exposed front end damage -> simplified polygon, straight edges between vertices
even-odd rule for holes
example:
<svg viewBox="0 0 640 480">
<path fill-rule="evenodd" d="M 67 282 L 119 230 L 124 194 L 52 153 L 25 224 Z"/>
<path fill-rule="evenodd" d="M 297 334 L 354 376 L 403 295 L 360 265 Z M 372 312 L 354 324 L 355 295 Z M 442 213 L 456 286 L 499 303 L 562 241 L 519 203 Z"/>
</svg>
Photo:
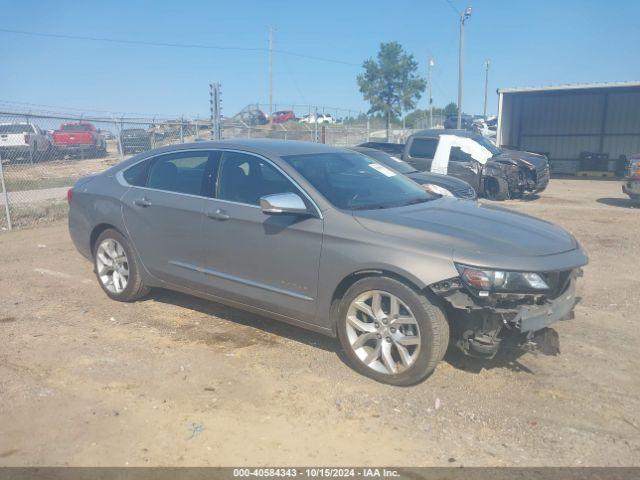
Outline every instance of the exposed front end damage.
<svg viewBox="0 0 640 480">
<path fill-rule="evenodd" d="M 582 270 L 577 268 L 571 270 L 541 274 L 550 286 L 550 290 L 542 294 L 482 292 L 474 289 L 465 283 L 459 276 L 430 285 L 430 290 L 442 299 L 450 327 L 451 335 L 456 347 L 467 355 L 492 359 L 501 348 L 510 347 L 517 347 L 525 349 L 536 349 L 547 327 L 558 321 L 573 318 L 573 310 L 577 300 L 575 294 L 576 278 L 582 274 Z"/>
<path fill-rule="evenodd" d="M 506 150 L 501 154 L 493 157 L 492 162 L 495 168 L 501 169 L 509 185 L 509 197 L 516 198 L 541 192 L 547 188 L 550 178 L 550 170 L 547 156 L 527 152 L 519 151 Z"/>
</svg>

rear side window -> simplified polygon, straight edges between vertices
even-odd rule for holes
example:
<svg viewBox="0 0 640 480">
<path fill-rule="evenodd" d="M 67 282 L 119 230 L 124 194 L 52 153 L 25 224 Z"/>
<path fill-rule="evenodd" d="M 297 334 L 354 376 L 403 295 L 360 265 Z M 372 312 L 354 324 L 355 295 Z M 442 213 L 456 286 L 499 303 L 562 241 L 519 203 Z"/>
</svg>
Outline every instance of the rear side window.
<svg viewBox="0 0 640 480">
<path fill-rule="evenodd" d="M 64 124 L 61 129 L 62 131 L 77 132 L 81 132 L 90 131 L 92 130 L 91 125 L 87 124 Z"/>
<path fill-rule="evenodd" d="M 144 161 L 136 164 L 124 171 L 123 176 L 127 183 L 134 186 L 144 186 L 146 179 L 146 169 L 148 162 Z"/>
<path fill-rule="evenodd" d="M 205 195 L 205 178 L 209 177 L 208 160 L 209 156 L 208 152 L 181 152 L 165 155 L 155 158 L 150 166 L 146 186 L 153 189 L 195 195 Z"/>
<path fill-rule="evenodd" d="M 259 205 L 259 201 L 262 196 L 281 193 L 299 193 L 294 185 L 280 172 L 269 163 L 255 156 L 233 152 L 224 152 L 220 175 L 218 182 L 218 199 L 253 205 Z"/>
<path fill-rule="evenodd" d="M 438 139 L 423 139 L 417 138 L 413 140 L 410 148 L 409 155 L 414 158 L 421 158 L 432 159 L 434 158 L 438 143 Z"/>
<path fill-rule="evenodd" d="M 33 126 L 29 124 L 5 124 L 0 126 L 0 134 L 11 134 L 32 133 L 35 131 Z"/>
</svg>

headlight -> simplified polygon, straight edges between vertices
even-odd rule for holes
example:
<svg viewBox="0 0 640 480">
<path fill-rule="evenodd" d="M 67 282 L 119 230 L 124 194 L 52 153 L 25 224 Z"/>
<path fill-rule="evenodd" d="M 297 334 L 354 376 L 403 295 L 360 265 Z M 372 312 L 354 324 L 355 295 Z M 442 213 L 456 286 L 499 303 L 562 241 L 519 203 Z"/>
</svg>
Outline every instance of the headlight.
<svg viewBox="0 0 640 480">
<path fill-rule="evenodd" d="M 455 264 L 464 282 L 469 286 L 486 294 L 490 291 L 499 292 L 514 292 L 522 293 L 541 292 L 551 289 L 539 274 L 532 272 L 519 272 L 481 269 L 459 264 Z"/>
<path fill-rule="evenodd" d="M 422 186 L 424 190 L 430 193 L 431 193 L 442 196 L 453 197 L 454 195 L 448 190 L 440 186 L 433 184 L 423 184 Z"/>
</svg>

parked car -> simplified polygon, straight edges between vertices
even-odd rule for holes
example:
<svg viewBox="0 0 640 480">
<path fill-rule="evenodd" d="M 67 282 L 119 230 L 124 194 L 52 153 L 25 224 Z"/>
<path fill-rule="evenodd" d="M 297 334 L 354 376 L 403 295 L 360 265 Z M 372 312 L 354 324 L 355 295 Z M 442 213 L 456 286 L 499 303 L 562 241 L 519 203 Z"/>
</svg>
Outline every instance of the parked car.
<svg viewBox="0 0 640 480">
<path fill-rule="evenodd" d="M 97 280 L 107 296 L 117 301 L 132 301 L 145 296 L 155 286 L 192 294 L 290 323 L 331 336 L 337 336 L 351 365 L 358 371 L 379 381 L 397 385 L 412 385 L 430 374 L 444 355 L 450 342 L 468 354 L 491 358 L 501 346 L 531 345 L 537 339 L 535 333 L 573 314 L 576 280 L 588 258 L 574 237 L 556 225 L 498 207 L 432 195 L 412 181 L 355 152 L 314 143 L 262 139 L 177 144 L 137 155 L 97 175 L 81 178 L 69 192 L 69 233 L 79 251 L 94 263 Z"/>
<path fill-rule="evenodd" d="M 463 114 L 461 118 L 461 129 L 466 130 L 471 130 L 473 127 L 473 122 L 474 120 L 472 115 Z M 446 117 L 443 125 L 445 129 L 457 129 L 457 114 L 453 114 Z"/>
<path fill-rule="evenodd" d="M 273 113 L 272 118 L 272 123 L 284 123 L 288 121 L 295 121 L 296 117 L 294 112 L 290 110 L 284 110 L 282 111 L 277 111 Z"/>
<path fill-rule="evenodd" d="M 330 124 L 335 124 L 336 120 L 329 114 L 317 114 L 317 116 L 314 114 L 307 114 L 302 117 L 299 121 L 300 123 L 317 124 L 329 123 Z"/>
<path fill-rule="evenodd" d="M 18 122 L 14 123 L 0 123 L 0 156 L 3 161 L 17 160 L 18 159 L 28 160 L 32 162 L 41 160 L 50 157 L 52 152 L 52 144 L 51 137 L 36 125 L 26 122 Z"/>
<path fill-rule="evenodd" d="M 373 149 L 380 150 L 394 157 L 401 158 L 404 150 L 405 144 L 403 143 L 379 142 L 371 141 L 358 145 L 358 147 L 370 148 Z"/>
<path fill-rule="evenodd" d="M 268 119 L 266 115 L 260 109 L 247 107 L 231 118 L 236 121 L 239 121 L 249 126 L 255 126 L 268 124 Z"/>
<path fill-rule="evenodd" d="M 484 118 L 480 118 L 473 121 L 473 130 L 490 139 L 495 140 L 497 133 L 497 116 L 493 116 L 485 119 Z"/>
<path fill-rule="evenodd" d="M 434 129 L 418 132 L 410 136 L 403 151 L 402 159 L 418 170 L 450 175 L 463 180 L 470 184 L 480 196 L 496 200 L 502 200 L 542 192 L 548 184 L 550 176 L 548 160 L 546 156 L 529 152 L 501 149 L 488 139 L 477 133 L 463 130 L 453 130 Z"/>
<path fill-rule="evenodd" d="M 451 176 L 427 172 L 421 172 L 402 160 L 385 152 L 371 148 L 359 147 L 351 147 L 351 149 L 367 156 L 401 174 L 406 176 L 423 187 L 427 191 L 437 195 L 454 197 L 471 200 L 475 200 L 477 196 L 473 187 L 464 181 Z"/>
<path fill-rule="evenodd" d="M 629 156 L 627 170 L 623 183 L 622 188 L 623 193 L 627 194 L 632 200 L 640 200 L 640 154 Z"/>
<path fill-rule="evenodd" d="M 75 122 L 71 123 L 63 123 L 58 130 L 54 131 L 53 136 L 53 142 L 56 149 L 60 154 L 79 155 L 86 155 L 95 157 L 106 156 L 107 152 L 105 139 L 92 123 L 86 122 Z"/>
<path fill-rule="evenodd" d="M 152 147 L 151 136 L 147 130 L 140 128 L 123 129 L 120 135 L 120 144 L 124 155 L 150 150 Z"/>
<path fill-rule="evenodd" d="M 107 130 L 101 130 L 101 132 L 105 140 L 109 141 L 110 140 L 115 140 L 116 137 L 115 136 L 111 131 Z"/>
</svg>

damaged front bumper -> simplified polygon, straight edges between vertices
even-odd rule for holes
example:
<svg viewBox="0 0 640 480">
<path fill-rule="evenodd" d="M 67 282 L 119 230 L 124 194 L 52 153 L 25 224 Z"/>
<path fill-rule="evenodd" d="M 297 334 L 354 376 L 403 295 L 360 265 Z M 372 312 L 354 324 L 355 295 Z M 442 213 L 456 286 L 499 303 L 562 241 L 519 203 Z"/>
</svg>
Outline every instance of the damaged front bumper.
<svg viewBox="0 0 640 480">
<path fill-rule="evenodd" d="M 466 354 L 484 358 L 492 358 L 503 346 L 531 348 L 536 334 L 558 321 L 573 318 L 573 311 L 577 302 L 576 291 L 576 278 L 581 275 L 581 269 L 575 269 L 568 274 L 567 281 L 559 293 L 552 298 L 545 295 L 523 294 L 495 294 L 490 297 L 479 298 L 469 292 L 459 278 L 450 279 L 430 286 L 431 290 L 443 300 L 453 339 L 457 347 Z"/>
</svg>

